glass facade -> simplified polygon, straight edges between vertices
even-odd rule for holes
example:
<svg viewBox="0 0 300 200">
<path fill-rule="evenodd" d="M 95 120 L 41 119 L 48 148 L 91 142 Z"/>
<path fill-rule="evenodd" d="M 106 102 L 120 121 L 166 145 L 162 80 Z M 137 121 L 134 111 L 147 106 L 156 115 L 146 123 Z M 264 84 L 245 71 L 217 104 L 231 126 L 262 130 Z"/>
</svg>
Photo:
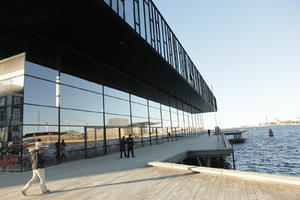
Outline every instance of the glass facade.
<svg viewBox="0 0 300 200">
<path fill-rule="evenodd" d="M 123 136 L 133 135 L 135 142 L 135 148 L 177 140 L 199 133 L 203 130 L 203 121 L 199 110 L 190 107 L 190 113 L 182 111 L 185 106 L 189 106 L 162 93 L 166 97 L 178 107 L 172 107 L 112 88 L 84 80 L 25 60 L 25 53 L 0 62 L 0 137 L 2 166 L 17 170 L 25 170 L 30 168 L 30 157 L 29 150 L 39 138 L 50 147 L 45 152 L 46 164 L 49 165 L 66 160 L 85 158 L 119 152 L 119 139 Z M 10 167 L 7 163 L 13 163 Z"/>
<path fill-rule="evenodd" d="M 179 73 L 198 93 L 202 95 L 204 99 L 216 109 L 216 100 L 212 93 L 194 64 L 173 32 L 159 11 L 151 0 L 103 0 L 110 7 L 146 41 L 151 45 L 153 49 L 169 63 L 171 67 Z"/>
</svg>

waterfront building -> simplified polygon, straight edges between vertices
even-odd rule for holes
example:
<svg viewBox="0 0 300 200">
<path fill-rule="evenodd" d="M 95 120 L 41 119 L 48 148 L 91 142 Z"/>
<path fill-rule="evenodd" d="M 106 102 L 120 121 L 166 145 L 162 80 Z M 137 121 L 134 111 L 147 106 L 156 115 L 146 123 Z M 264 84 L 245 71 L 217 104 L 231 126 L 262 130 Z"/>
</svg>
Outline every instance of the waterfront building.
<svg viewBox="0 0 300 200">
<path fill-rule="evenodd" d="M 1 12 L 0 31 L 0 134 L 2 166 L 10 166 L 16 170 L 29 168 L 28 147 L 39 138 L 50 146 L 45 155 L 49 164 L 61 159 L 55 154 L 59 147 L 56 142 L 65 140 L 68 160 L 103 155 L 118 151 L 119 138 L 133 134 L 137 147 L 172 141 L 193 135 L 204 130 L 203 113 L 217 111 L 216 99 L 187 53 L 159 11 L 151 0 L 88 0 L 83 2 L 57 1 L 46 0 L 39 4 L 32 0 L 19 2 L 5 1 L 0 4 L 9 13 L 15 13 L 12 18 Z"/>
</svg>

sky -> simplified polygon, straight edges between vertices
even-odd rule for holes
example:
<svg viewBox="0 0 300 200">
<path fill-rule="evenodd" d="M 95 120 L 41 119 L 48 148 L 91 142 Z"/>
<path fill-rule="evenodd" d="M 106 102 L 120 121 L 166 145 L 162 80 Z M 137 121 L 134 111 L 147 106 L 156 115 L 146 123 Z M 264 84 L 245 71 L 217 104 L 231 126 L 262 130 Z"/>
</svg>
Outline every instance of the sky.
<svg viewBox="0 0 300 200">
<path fill-rule="evenodd" d="M 218 112 L 205 114 L 204 116 L 206 128 L 213 128 L 216 124 L 222 128 L 237 127 L 247 125 L 254 125 L 268 121 L 300 119 L 300 14 L 300 0 L 191 0 L 187 1 L 179 0 L 153 0 L 202 75 L 208 85 L 212 89 L 217 100 Z"/>
</svg>

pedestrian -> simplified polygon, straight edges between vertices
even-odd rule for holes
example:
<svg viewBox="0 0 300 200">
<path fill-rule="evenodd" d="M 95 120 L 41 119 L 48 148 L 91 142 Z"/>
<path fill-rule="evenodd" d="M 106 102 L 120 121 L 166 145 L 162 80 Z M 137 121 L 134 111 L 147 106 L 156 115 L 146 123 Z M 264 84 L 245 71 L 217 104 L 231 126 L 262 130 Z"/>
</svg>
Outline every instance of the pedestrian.
<svg viewBox="0 0 300 200">
<path fill-rule="evenodd" d="M 120 158 L 122 158 L 122 154 L 124 153 L 124 156 L 127 157 L 126 152 L 126 140 L 124 135 L 121 140 L 120 138 L 120 143 L 119 141 L 120 145 Z"/>
<path fill-rule="evenodd" d="M 208 129 L 208 136 L 210 136 L 210 129 Z"/>
<path fill-rule="evenodd" d="M 60 145 L 60 148 L 61 160 L 63 160 L 67 158 L 66 155 L 65 149 L 66 145 L 66 143 L 64 141 L 63 139 Z"/>
<path fill-rule="evenodd" d="M 55 144 L 56 152 L 56 159 L 58 163 L 60 160 L 60 143 L 58 140 Z"/>
<path fill-rule="evenodd" d="M 37 142 L 35 146 L 35 148 L 30 149 L 32 165 L 32 170 L 33 174 L 32 177 L 20 192 L 21 192 L 23 196 L 26 196 L 26 193 L 30 186 L 34 183 L 37 178 L 39 178 L 40 182 L 40 187 L 43 195 L 44 194 L 48 193 L 51 191 L 47 189 L 45 179 L 45 172 L 43 166 L 44 161 L 43 156 L 43 148 L 41 144 L 41 142 Z"/>
<path fill-rule="evenodd" d="M 131 134 L 129 134 L 129 136 L 126 141 L 127 145 L 127 157 L 128 159 L 130 155 L 130 151 L 133 158 L 134 156 L 135 158 L 133 148 L 134 146 L 134 141 Z"/>
</svg>

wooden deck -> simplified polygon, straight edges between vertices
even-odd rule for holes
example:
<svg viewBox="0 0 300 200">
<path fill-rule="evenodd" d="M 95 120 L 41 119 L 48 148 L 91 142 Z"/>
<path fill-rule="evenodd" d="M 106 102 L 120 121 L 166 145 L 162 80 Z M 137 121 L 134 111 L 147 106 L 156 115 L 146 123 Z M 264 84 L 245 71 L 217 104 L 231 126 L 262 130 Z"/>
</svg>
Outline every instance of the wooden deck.
<svg viewBox="0 0 300 200">
<path fill-rule="evenodd" d="M 225 200 L 236 199 L 275 199 L 300 200 L 300 187 L 286 184 L 276 184 L 264 182 L 247 181 L 242 179 L 188 172 L 179 170 L 174 170 L 152 167 L 147 167 L 146 163 L 174 153 L 186 150 L 190 148 L 195 149 L 195 146 L 188 147 L 195 144 L 200 149 L 199 143 L 203 142 L 207 144 L 214 141 L 214 137 L 199 136 L 199 137 L 187 139 L 161 145 L 157 145 L 135 150 L 136 158 L 120 159 L 118 154 L 78 161 L 57 166 L 46 168 L 47 180 L 48 188 L 53 191 L 46 195 L 41 195 L 38 184 L 36 184 L 27 191 L 28 196 L 24 198 L 19 192 L 31 176 L 31 172 L 0 174 L 0 200 L 13 199 L 13 200 L 22 199 L 83 199 L 123 199 L 127 200 L 158 199 L 168 199 L 172 200 L 177 199 L 221 199 Z"/>
</svg>

